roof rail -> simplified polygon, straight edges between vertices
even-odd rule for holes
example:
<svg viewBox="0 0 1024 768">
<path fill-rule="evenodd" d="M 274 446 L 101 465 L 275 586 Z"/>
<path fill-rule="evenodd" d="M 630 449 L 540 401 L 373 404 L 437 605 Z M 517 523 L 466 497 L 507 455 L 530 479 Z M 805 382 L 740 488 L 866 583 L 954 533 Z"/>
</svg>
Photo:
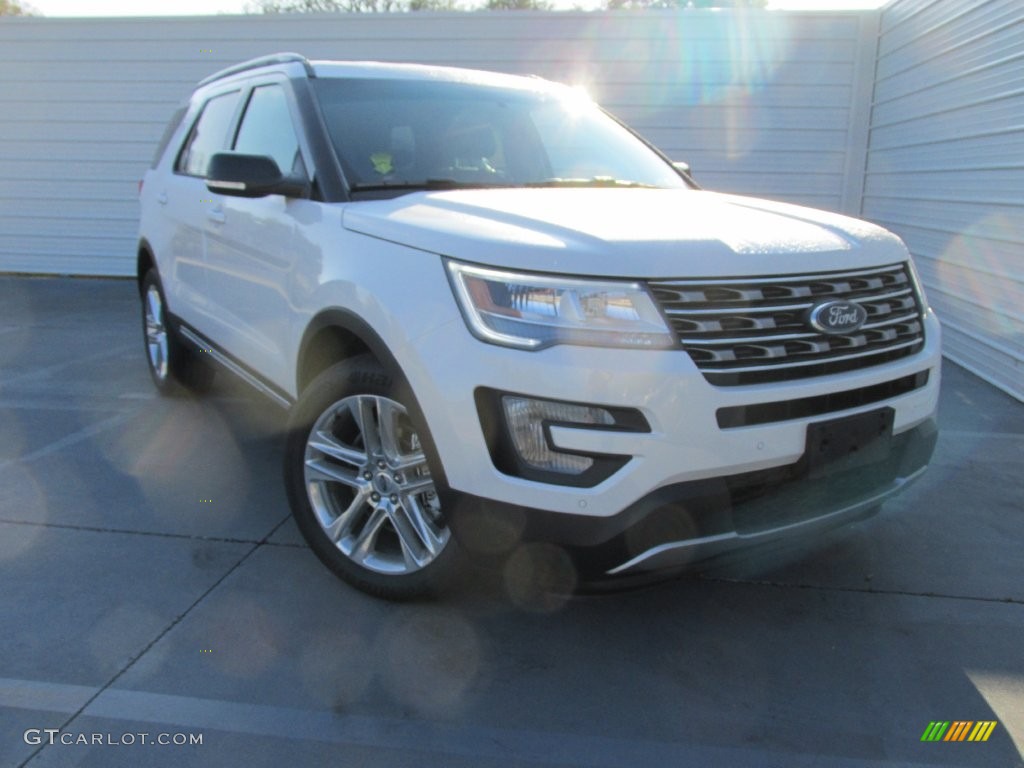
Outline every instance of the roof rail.
<svg viewBox="0 0 1024 768">
<path fill-rule="evenodd" d="M 284 52 L 256 58 L 221 70 L 201 80 L 198 85 L 198 88 L 215 81 L 247 70 L 270 65 L 290 63 L 302 63 L 309 77 L 315 77 L 315 73 L 308 59 L 299 53 Z"/>
</svg>

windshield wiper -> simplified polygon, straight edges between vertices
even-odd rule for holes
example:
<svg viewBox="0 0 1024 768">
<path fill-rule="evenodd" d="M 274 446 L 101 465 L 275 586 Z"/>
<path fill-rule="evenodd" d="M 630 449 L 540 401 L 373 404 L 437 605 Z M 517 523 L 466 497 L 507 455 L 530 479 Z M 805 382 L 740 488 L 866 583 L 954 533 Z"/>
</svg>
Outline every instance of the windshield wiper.
<svg viewBox="0 0 1024 768">
<path fill-rule="evenodd" d="M 654 189 L 658 186 L 634 181 L 616 179 L 609 176 L 598 176 L 589 178 L 564 178 L 556 177 L 534 182 L 527 182 L 522 184 L 475 182 L 466 182 L 445 178 L 437 178 L 411 182 L 356 183 L 351 185 L 350 191 L 356 193 L 363 192 L 400 191 L 426 191 L 468 189 L 486 189 L 520 187 L 531 188 L 637 188 Z"/>
<path fill-rule="evenodd" d="M 468 182 L 462 182 L 451 179 L 428 179 L 421 181 L 407 182 L 358 183 L 350 185 L 350 191 L 355 192 L 392 191 L 406 191 L 464 189 L 482 189 L 504 187 L 511 186 L 507 184 Z"/>
<path fill-rule="evenodd" d="M 597 176 L 589 178 L 562 178 L 556 177 L 537 182 L 528 182 L 522 186 L 534 188 L 556 188 L 560 187 L 573 188 L 595 187 L 604 188 L 640 188 L 655 189 L 656 185 L 633 181 L 616 179 L 609 176 Z"/>
</svg>

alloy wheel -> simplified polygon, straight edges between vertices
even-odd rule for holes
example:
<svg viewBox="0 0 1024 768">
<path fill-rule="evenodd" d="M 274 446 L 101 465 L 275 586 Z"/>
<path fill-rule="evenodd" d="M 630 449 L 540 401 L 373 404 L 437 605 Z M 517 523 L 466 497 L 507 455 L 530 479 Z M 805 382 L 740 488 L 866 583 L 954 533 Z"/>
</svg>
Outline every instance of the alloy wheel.
<svg viewBox="0 0 1024 768">
<path fill-rule="evenodd" d="M 145 332 L 149 363 L 156 378 L 162 381 L 167 379 L 169 368 L 169 351 L 167 330 L 164 322 L 163 303 L 159 290 L 156 285 L 150 284 L 147 290 L 144 305 L 144 312 Z"/>
<path fill-rule="evenodd" d="M 442 520 L 439 500 L 419 438 L 402 403 L 384 396 L 363 394 L 347 397 L 329 406 L 315 422 L 305 443 L 304 478 L 309 501 L 323 533 L 342 554 L 361 567 L 384 575 L 406 575 L 422 570 L 438 558 L 450 539 L 450 532 Z"/>
</svg>

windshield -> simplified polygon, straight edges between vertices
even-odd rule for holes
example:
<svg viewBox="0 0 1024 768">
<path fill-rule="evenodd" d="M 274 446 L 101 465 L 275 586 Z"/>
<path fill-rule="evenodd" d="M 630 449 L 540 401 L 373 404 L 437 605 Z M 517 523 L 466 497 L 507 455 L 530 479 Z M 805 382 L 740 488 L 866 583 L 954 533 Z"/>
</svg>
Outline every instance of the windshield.
<svg viewBox="0 0 1024 768">
<path fill-rule="evenodd" d="M 407 80 L 325 78 L 313 81 L 331 138 L 352 191 L 389 189 L 444 188 L 470 186 L 635 186 L 669 188 L 687 188 L 677 172 L 662 158 L 582 95 L 577 96 L 567 87 L 563 93 L 515 89 L 454 82 Z"/>
</svg>

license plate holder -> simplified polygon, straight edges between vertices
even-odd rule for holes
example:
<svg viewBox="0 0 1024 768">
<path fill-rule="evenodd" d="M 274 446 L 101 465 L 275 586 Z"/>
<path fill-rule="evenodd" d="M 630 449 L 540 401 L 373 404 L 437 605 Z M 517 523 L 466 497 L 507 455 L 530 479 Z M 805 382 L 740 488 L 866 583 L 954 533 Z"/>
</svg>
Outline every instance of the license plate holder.
<svg viewBox="0 0 1024 768">
<path fill-rule="evenodd" d="M 832 475 L 885 460 L 890 453 L 895 410 L 887 407 L 852 416 L 809 424 L 807 430 L 805 456 L 807 460 L 809 477 L 813 479 Z"/>
</svg>

